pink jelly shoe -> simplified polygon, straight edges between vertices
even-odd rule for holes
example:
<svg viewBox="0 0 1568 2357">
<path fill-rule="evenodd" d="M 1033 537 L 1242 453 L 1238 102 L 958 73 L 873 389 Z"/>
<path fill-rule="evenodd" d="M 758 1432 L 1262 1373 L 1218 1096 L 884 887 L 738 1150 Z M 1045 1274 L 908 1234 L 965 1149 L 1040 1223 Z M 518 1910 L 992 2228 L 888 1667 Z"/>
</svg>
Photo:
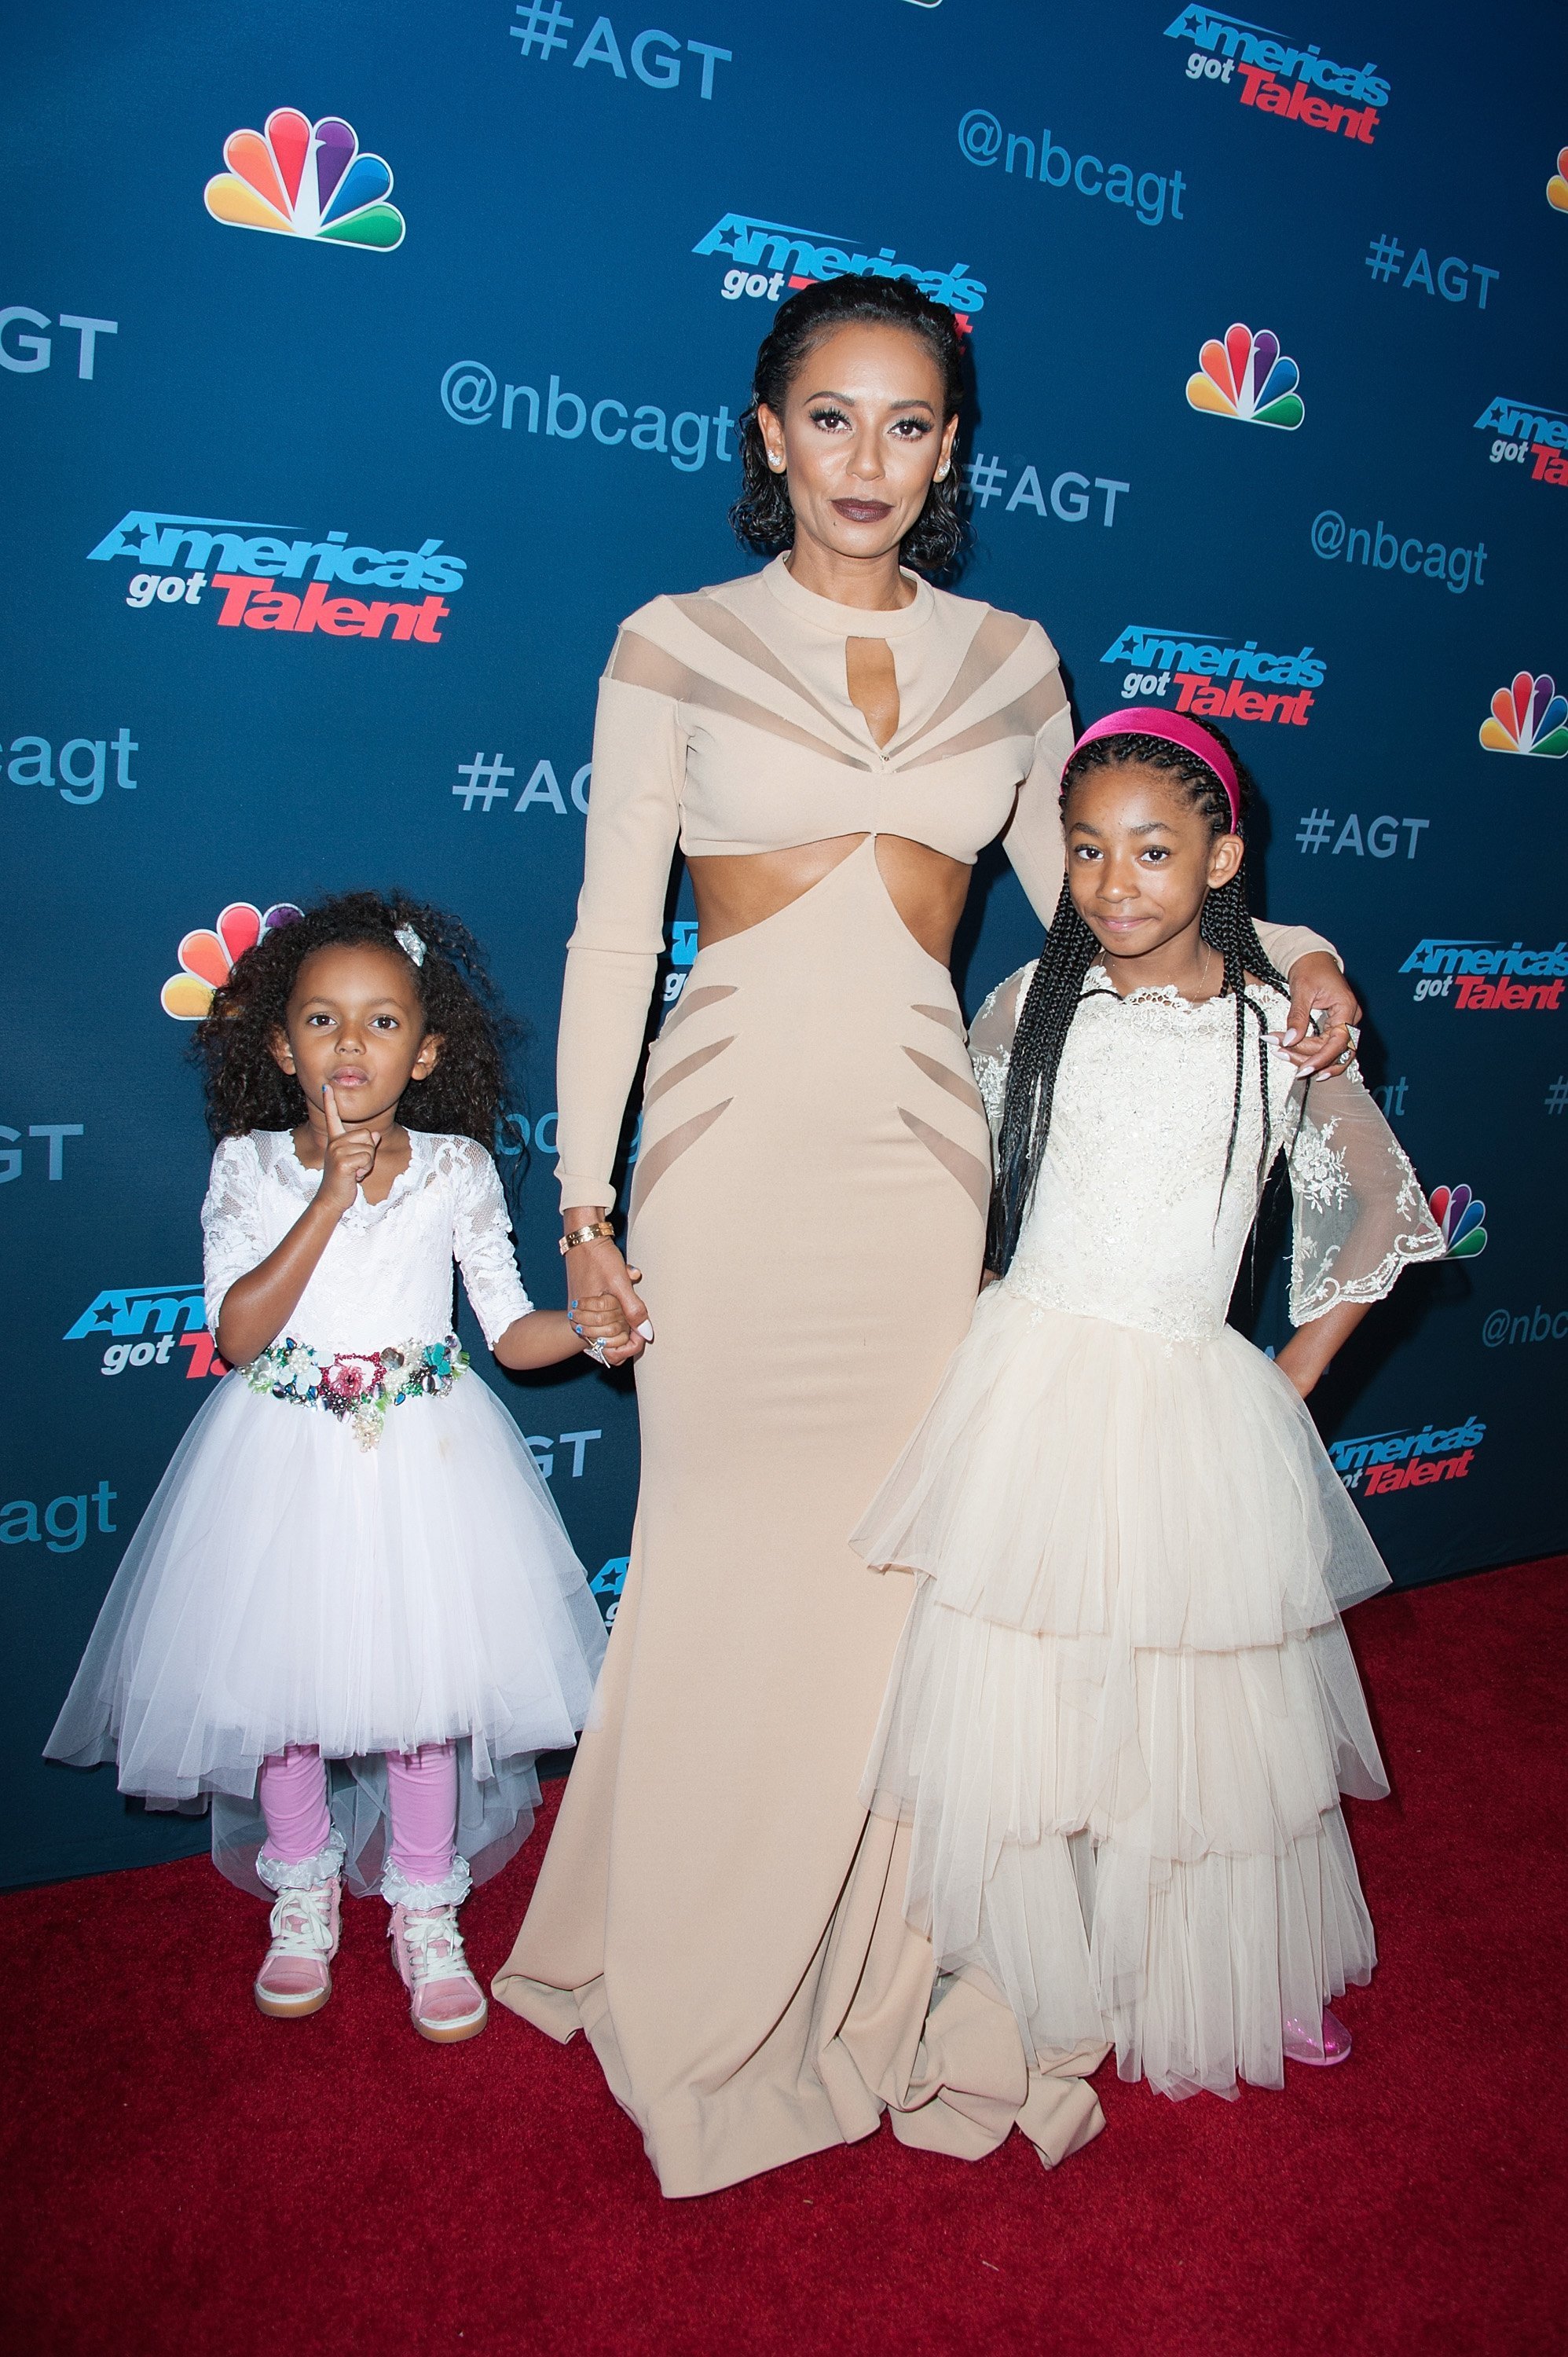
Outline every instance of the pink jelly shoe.
<svg viewBox="0 0 1568 2357">
<path fill-rule="evenodd" d="M 476 2036 L 486 2027 L 489 2003 L 468 1967 L 453 1904 L 417 1910 L 399 1904 L 392 1907 L 389 1932 L 393 1963 L 411 1996 L 410 2016 L 416 2031 L 432 2042 L 456 2042 Z"/>
<path fill-rule="evenodd" d="M 331 1994 L 330 1962 L 338 1950 L 340 1923 L 340 1881 L 337 1877 L 306 1888 L 284 1889 L 270 1912 L 271 1944 L 252 1987 L 256 2004 L 264 2014 L 275 2018 L 296 2018 L 311 2014 L 325 2007 Z"/>
<path fill-rule="evenodd" d="M 1287 2060 L 1319 2068 L 1338 2064 L 1348 2058 L 1353 2044 L 1349 2031 L 1330 2009 L 1324 2007 L 1319 2031 L 1295 2018 L 1287 2019 L 1283 2025 L 1283 2051 Z"/>
</svg>

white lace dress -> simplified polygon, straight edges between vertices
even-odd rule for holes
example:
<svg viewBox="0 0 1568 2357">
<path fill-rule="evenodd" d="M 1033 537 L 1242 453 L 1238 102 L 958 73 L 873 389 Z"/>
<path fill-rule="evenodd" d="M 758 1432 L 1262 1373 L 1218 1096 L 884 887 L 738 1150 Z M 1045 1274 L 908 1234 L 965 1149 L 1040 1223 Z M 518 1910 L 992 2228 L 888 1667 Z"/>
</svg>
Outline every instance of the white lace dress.
<svg viewBox="0 0 1568 2357">
<path fill-rule="evenodd" d="M 1037 1191 L 1009 1274 L 983 1293 L 930 1408 L 852 1538 L 865 1559 L 921 1574 L 866 1778 L 870 1805 L 913 1823 L 907 1918 L 932 1939 L 940 1969 L 987 1975 L 1040 2053 L 1114 2039 L 1121 2072 L 1176 2095 L 1283 2082 L 1282 2028 L 1369 1975 L 1376 1953 L 1338 1800 L 1388 1789 L 1338 1613 L 1389 1578 L 1294 1388 L 1224 1319 L 1258 1200 L 1262 1057 L 1274 1152 L 1286 1151 L 1294 1198 L 1292 1318 L 1299 1326 L 1343 1300 L 1380 1298 L 1406 1263 L 1444 1248 L 1409 1164 L 1357 1074 L 1305 1087 L 1249 1014 L 1240 1122 L 1230 1182 L 1219 1195 L 1235 1089 L 1235 999 L 1190 1004 L 1167 989 L 1120 997 L 1096 966 L 1067 1039 Z M 971 1050 L 994 1125 L 1028 967 L 1002 986 L 976 1019 Z M 1270 1029 L 1282 1027 L 1287 1001 L 1262 987 L 1251 994 Z"/>
<path fill-rule="evenodd" d="M 569 1746 L 584 1723 L 605 1641 L 600 1618 L 554 1504 L 513 1421 L 478 1374 L 438 1354 L 452 1329 L 454 1258 L 488 1342 L 528 1312 L 500 1183 L 491 1158 L 469 1138 L 411 1132 L 411 1163 L 380 1205 L 358 1199 L 339 1222 L 286 1329 L 322 1365 L 371 1372 L 385 1351 L 417 1365 L 427 1344 L 455 1374 L 372 1417 L 335 1416 L 315 1402 L 274 1395 L 266 1358 L 226 1376 L 192 1422 L 131 1541 L 47 1749 L 77 1765 L 117 1757 L 121 1789 L 159 1806 L 192 1806 L 215 1794 L 214 1846 L 220 1864 L 248 1889 L 263 1827 L 254 1798 L 261 1760 L 295 1742 L 353 1766 L 334 1778 L 334 1812 L 346 1835 L 355 1887 L 374 1887 L 385 1789 L 379 1754 L 459 1739 L 459 1843 L 481 1879 L 509 1857 L 530 1828 L 537 1752 Z M 207 1314 L 215 1331 L 226 1290 L 272 1253 L 314 1199 L 321 1175 L 300 1165 L 288 1133 L 257 1132 L 218 1146 L 203 1214 Z M 293 1365 L 307 1382 L 313 1361 L 299 1354 Z"/>
</svg>

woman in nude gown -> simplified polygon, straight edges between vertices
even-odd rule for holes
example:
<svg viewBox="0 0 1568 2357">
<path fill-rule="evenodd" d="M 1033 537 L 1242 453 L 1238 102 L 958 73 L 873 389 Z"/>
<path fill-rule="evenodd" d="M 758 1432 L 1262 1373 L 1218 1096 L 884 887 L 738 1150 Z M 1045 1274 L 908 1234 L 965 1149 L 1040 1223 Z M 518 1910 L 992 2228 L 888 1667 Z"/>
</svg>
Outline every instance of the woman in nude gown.
<svg viewBox="0 0 1568 2357">
<path fill-rule="evenodd" d="M 567 963 L 559 1048 L 559 1173 L 568 1235 L 607 1220 L 617 1140 L 641 1054 L 673 850 L 688 858 L 699 915 L 699 957 L 648 1057 L 626 1266 L 606 1234 L 570 1247 L 570 1292 L 618 1291 L 643 1332 L 638 1373 L 643 1472 L 629 1566 L 599 1690 L 529 1912 L 494 1989 L 498 1999 L 561 2040 L 585 2029 L 613 2093 L 636 2121 L 666 2194 L 696 2195 L 875 2129 L 885 2109 L 904 2142 L 977 2158 L 1019 2125 L 1053 2163 L 1097 2133 L 1096 2046 L 1026 2058 L 1009 2007 L 978 1976 L 935 1980 L 929 1945 L 902 1920 L 908 1831 L 867 1813 L 857 1794 L 911 1590 L 908 1575 L 871 1571 L 845 1543 L 965 1333 L 981 1276 L 991 1151 L 947 963 L 976 854 L 998 834 L 1042 922 L 1055 908 L 1063 872 L 1057 780 L 1074 735 L 1054 651 L 1038 624 L 932 587 L 902 557 L 940 572 L 956 551 L 959 342 L 951 315 L 902 282 L 843 278 L 790 297 L 760 351 L 737 524 L 753 545 L 785 550 L 758 575 L 646 606 L 622 627 L 600 690 L 584 888 Z M 1272 958 L 1292 975 L 1303 1065 L 1337 1061 L 1348 1034 L 1305 1037 L 1311 1006 L 1342 1025 L 1358 1011 L 1325 943 L 1263 927 Z"/>
</svg>

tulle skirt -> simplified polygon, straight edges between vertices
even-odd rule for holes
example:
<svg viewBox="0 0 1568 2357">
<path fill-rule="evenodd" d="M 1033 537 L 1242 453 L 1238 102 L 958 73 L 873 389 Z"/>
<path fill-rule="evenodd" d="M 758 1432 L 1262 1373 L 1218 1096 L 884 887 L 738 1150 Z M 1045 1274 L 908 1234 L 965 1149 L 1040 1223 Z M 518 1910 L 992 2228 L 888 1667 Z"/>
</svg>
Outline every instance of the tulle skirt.
<svg viewBox="0 0 1568 2357">
<path fill-rule="evenodd" d="M 1232 1329 L 1195 1344 L 1036 1306 L 1003 1284 L 984 1293 L 931 1408 L 852 1537 L 866 1560 L 921 1573 L 867 1772 L 866 1800 L 913 1826 L 906 1912 L 949 1972 L 977 1967 L 1005 1993 L 1026 2036 L 1041 2051 L 1113 2036 L 1121 2072 L 1175 2095 L 1283 2083 L 1282 2023 L 1315 2023 L 1325 2001 L 1370 1976 L 1376 1951 L 1339 1806 L 1341 1792 L 1380 1797 L 1387 1786 L 1338 1610 L 1386 1585 L 1389 1577 L 1289 1379 Z"/>
<path fill-rule="evenodd" d="M 506 1861 L 531 1827 L 538 1752 L 569 1746 L 585 1722 L 605 1641 L 600 1617 L 550 1494 L 510 1417 L 475 1373 L 441 1396 L 414 1399 L 389 1412 L 379 1448 L 368 1451 L 329 1414 L 252 1393 L 239 1374 L 224 1380 L 188 1429 L 126 1552 L 46 1750 L 77 1766 L 117 1759 L 120 1788 L 155 1806 L 193 1808 L 214 1795 L 214 1854 L 234 1880 L 259 1890 L 251 1864 L 263 1831 L 255 1796 L 261 1760 L 291 1744 L 315 1744 L 335 1762 L 333 1804 L 358 1888 L 373 1883 L 384 1836 L 384 1753 L 455 1738 L 459 1748 L 459 1839 L 479 1879 Z"/>
</svg>

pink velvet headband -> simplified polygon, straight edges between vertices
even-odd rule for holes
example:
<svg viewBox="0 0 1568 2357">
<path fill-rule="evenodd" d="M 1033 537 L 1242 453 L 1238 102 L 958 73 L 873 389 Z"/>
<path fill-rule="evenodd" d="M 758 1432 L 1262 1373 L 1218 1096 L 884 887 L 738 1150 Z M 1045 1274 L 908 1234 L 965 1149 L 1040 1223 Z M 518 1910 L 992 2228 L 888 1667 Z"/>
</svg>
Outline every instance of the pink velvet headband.
<svg viewBox="0 0 1568 2357">
<path fill-rule="evenodd" d="M 1223 748 L 1208 732 L 1186 716 L 1156 707 L 1132 707 L 1113 712 L 1090 725 L 1076 740 L 1074 754 L 1097 739 L 1130 733 L 1152 736 L 1169 741 L 1198 758 L 1215 775 L 1224 788 L 1230 807 L 1232 832 L 1240 832 L 1240 796 L 1234 767 Z"/>
</svg>

